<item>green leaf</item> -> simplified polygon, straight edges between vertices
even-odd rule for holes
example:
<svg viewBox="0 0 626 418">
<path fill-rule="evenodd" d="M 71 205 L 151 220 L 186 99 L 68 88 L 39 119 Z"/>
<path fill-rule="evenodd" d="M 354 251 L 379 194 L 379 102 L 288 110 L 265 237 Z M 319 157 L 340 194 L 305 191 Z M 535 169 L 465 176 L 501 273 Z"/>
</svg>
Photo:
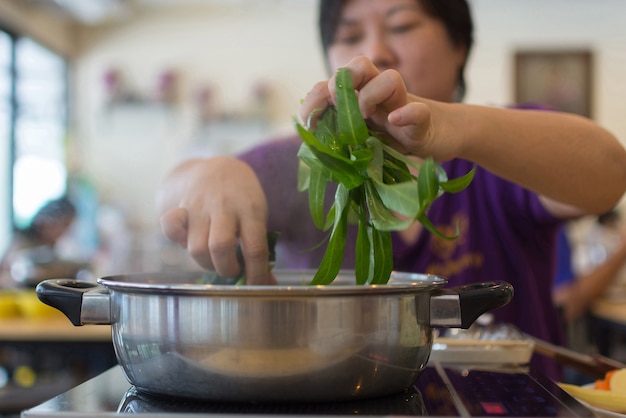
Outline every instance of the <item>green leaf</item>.
<svg viewBox="0 0 626 418">
<path fill-rule="evenodd" d="M 447 240 L 452 240 L 457 239 L 460 233 L 458 225 L 457 223 L 456 228 L 455 235 L 451 236 L 445 235 L 434 226 L 430 220 L 426 215 L 427 214 L 421 213 L 416 219 L 429 231 L 434 234 L 438 237 Z"/>
<path fill-rule="evenodd" d="M 299 192 L 305 191 L 309 188 L 311 171 L 311 168 L 300 159 L 298 166 L 297 189 Z"/>
<path fill-rule="evenodd" d="M 434 161 L 430 158 L 428 158 L 423 161 L 417 178 L 418 198 L 420 209 L 418 213 L 421 214 L 425 212 L 434 200 L 438 197 L 439 189 L 439 184 Z"/>
<path fill-rule="evenodd" d="M 371 284 L 383 284 L 387 283 L 393 269 L 393 252 L 390 232 L 373 229 L 372 232 L 372 246 L 373 250 L 374 266 L 371 280 L 370 281 Z"/>
<path fill-rule="evenodd" d="M 359 145 L 364 143 L 369 136 L 369 131 L 360 111 L 350 72 L 347 68 L 341 68 L 337 70 L 336 77 L 337 126 L 340 140 L 343 145 Z"/>
<path fill-rule="evenodd" d="M 347 236 L 347 207 L 345 207 L 341 215 L 335 225 L 330 237 L 329 242 L 319 267 L 310 283 L 312 285 L 325 285 L 329 284 L 335 279 L 341 268 L 344 255 Z"/>
<path fill-rule="evenodd" d="M 369 166 L 374 156 L 374 151 L 369 148 L 361 148 L 357 149 L 353 149 L 351 153 L 351 157 L 350 158 L 353 163 L 353 167 L 360 172 L 364 170 L 368 169 Z"/>
<path fill-rule="evenodd" d="M 318 140 L 326 145 L 335 152 L 347 158 L 348 156 L 348 150 L 346 147 L 342 147 L 339 138 L 339 133 L 337 125 L 337 110 L 333 107 L 329 107 L 324 112 L 318 121 L 315 131 L 313 133 Z"/>
<path fill-rule="evenodd" d="M 330 208 L 326 217 L 326 220 L 322 229 L 325 230 L 332 228 L 336 221 L 337 211 L 337 203 L 335 202 Z"/>
<path fill-rule="evenodd" d="M 472 170 L 463 176 L 443 182 L 440 182 L 439 186 L 446 192 L 451 193 L 457 193 L 467 188 L 471 183 L 475 175 L 475 168 L 472 168 Z"/>
<path fill-rule="evenodd" d="M 367 140 L 373 142 L 378 142 L 383 149 L 387 155 L 384 157 L 387 159 L 392 159 L 400 161 L 408 166 L 413 166 L 414 168 L 418 168 L 422 165 L 418 161 L 397 151 L 383 142 L 379 139 L 373 136 L 372 136 Z"/>
<path fill-rule="evenodd" d="M 384 157 L 384 150 L 381 142 L 377 140 L 374 140 L 370 137 L 367 142 L 368 147 L 372 152 L 372 158 L 367 169 L 367 173 L 370 178 L 376 181 L 382 182 L 384 174 L 384 166 L 385 162 Z"/>
<path fill-rule="evenodd" d="M 397 217 L 389 208 L 385 206 L 377 192 L 376 188 L 371 180 L 365 181 L 366 202 L 370 217 L 370 222 L 374 228 L 384 231 L 399 230 L 407 228 L 415 220 L 411 219 L 403 220 Z"/>
<path fill-rule="evenodd" d="M 336 212 L 343 215 L 345 211 L 347 217 L 347 211 L 350 200 L 350 195 L 348 190 L 343 184 L 339 184 L 335 192 L 335 201 L 334 203 L 336 207 Z M 340 218 L 337 218 L 333 227 L 333 229 L 336 229 Z"/>
<path fill-rule="evenodd" d="M 318 229 L 322 229 L 324 226 L 324 217 L 325 195 L 327 182 L 320 170 L 316 168 L 311 170 L 309 185 L 309 207 L 314 223 Z"/>
<path fill-rule="evenodd" d="M 389 209 L 405 216 L 414 217 L 419 209 L 418 191 L 414 182 L 405 182 L 393 184 L 385 184 L 379 181 L 373 180 L 373 183 L 380 198 L 385 206 Z"/>
<path fill-rule="evenodd" d="M 370 228 L 366 221 L 359 221 L 356 241 L 355 269 L 356 283 L 361 285 L 366 283 L 371 280 L 372 265 L 375 263 L 371 256 L 372 252 L 370 240 Z"/>
<path fill-rule="evenodd" d="M 302 147 L 301 145 L 297 156 L 309 166 L 317 166 L 322 169 L 327 173 L 326 177 L 330 180 L 341 183 L 350 189 L 358 186 L 363 183 L 364 178 L 352 165 L 350 160 L 335 153 L 327 146 L 319 141 L 314 135 L 307 131 L 300 125 L 297 126 L 304 143 Z"/>
</svg>

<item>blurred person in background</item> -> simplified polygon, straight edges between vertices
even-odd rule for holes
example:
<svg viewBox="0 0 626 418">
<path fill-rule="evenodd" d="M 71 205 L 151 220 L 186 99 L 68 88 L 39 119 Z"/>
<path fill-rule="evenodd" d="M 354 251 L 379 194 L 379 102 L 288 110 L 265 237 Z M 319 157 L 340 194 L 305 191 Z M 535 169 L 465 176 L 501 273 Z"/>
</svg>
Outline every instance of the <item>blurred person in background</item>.
<svg viewBox="0 0 626 418">
<path fill-rule="evenodd" d="M 613 210 L 597 217 L 593 229 L 587 233 L 587 241 L 591 240 L 594 242 L 583 242 L 579 251 L 573 251 L 565 229 L 560 232 L 560 241 L 558 253 L 559 261 L 557 268 L 557 277 L 555 281 L 554 298 L 556 304 L 562 311 L 564 318 L 567 322 L 576 321 L 585 315 L 594 300 L 603 296 L 620 280 L 621 273 L 626 265 L 626 230 L 621 223 L 621 218 L 619 212 Z M 580 253 L 586 259 L 582 262 L 584 271 L 577 273 L 573 263 L 575 255 Z"/>
<path fill-rule="evenodd" d="M 49 201 L 38 210 L 27 227 L 16 231 L 12 241 L 0 262 L 0 276 L 2 287 L 6 288 L 17 287 L 33 287 L 41 280 L 49 278 L 74 278 L 82 270 L 86 268 L 86 264 L 62 259 L 57 253 L 57 245 L 59 241 L 69 230 L 77 215 L 76 207 L 66 196 Z"/>
<path fill-rule="evenodd" d="M 620 221 L 620 213 L 616 210 L 612 210 L 595 218 L 590 231 L 586 230 L 582 242 L 576 242 L 574 235 L 577 221 L 560 229 L 557 253 L 558 262 L 554 286 L 553 299 L 563 318 L 567 346 L 574 351 L 592 355 L 600 351 L 589 312 L 594 301 L 603 297 L 613 298 L 612 293 L 616 292 L 618 297 L 624 297 L 624 289 L 618 289 L 626 262 L 626 231 Z M 594 378 L 570 368 L 565 368 L 564 381 L 580 385 L 592 382 Z"/>
</svg>

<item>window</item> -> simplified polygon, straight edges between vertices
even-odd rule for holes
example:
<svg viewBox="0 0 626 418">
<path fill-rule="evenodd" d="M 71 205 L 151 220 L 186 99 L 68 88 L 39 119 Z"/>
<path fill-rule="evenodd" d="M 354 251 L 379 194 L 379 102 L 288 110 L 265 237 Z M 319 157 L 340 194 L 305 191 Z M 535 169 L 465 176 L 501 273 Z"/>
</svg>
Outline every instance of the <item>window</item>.
<svg viewBox="0 0 626 418">
<path fill-rule="evenodd" d="M 11 234 L 12 214 L 11 203 L 11 176 L 12 134 L 12 57 L 13 53 L 12 40 L 9 35 L 5 32 L 0 31 L 0 250 L 4 251 L 9 241 Z"/>
<path fill-rule="evenodd" d="M 18 226 L 24 226 L 45 201 L 61 196 L 65 192 L 66 174 L 64 155 L 64 137 L 66 133 L 66 73 L 64 60 L 60 57 L 27 38 L 17 39 L 15 47 L 16 67 L 16 97 L 17 111 L 15 121 L 15 158 L 13 168 L 13 198 L 14 220 Z"/>
<path fill-rule="evenodd" d="M 0 173 L 0 195 L 5 197 L 1 202 L 13 202 L 5 207 L 0 203 L 0 249 L 5 250 L 7 242 L 1 240 L 11 235 L 6 233 L 13 226 L 24 227 L 44 203 L 65 193 L 66 185 L 65 150 L 65 136 L 67 132 L 67 68 L 63 58 L 29 38 L 13 36 L 0 30 L 0 142 L 0 167 L 10 167 Z"/>
</svg>

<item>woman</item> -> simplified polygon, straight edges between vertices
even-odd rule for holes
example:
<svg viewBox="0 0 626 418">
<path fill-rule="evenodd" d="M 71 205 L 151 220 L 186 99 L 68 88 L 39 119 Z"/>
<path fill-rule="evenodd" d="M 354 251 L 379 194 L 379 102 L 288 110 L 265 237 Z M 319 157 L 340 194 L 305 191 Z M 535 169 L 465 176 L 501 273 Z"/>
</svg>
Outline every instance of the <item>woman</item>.
<svg viewBox="0 0 626 418">
<path fill-rule="evenodd" d="M 441 196 L 430 208 L 429 217 L 441 230 L 459 224 L 462 236 L 454 242 L 442 241 L 424 231 L 419 223 L 393 235 L 394 269 L 446 275 L 452 285 L 495 279 L 507 280 L 515 286 L 516 296 L 510 304 L 493 312 L 499 320 L 514 323 L 525 332 L 561 344 L 561 329 L 551 298 L 556 232 L 564 219 L 584 214 L 605 212 L 616 204 L 626 188 L 626 152 L 613 135 L 586 118 L 555 112 L 492 108 L 458 103 L 465 90 L 463 72 L 472 44 L 472 22 L 466 0 L 346 0 L 321 0 L 320 7 L 321 38 L 330 72 L 346 66 L 351 72 L 362 113 L 373 129 L 386 132 L 394 141 L 394 147 L 418 158 L 430 156 L 441 162 L 450 177 L 461 176 L 477 164 L 475 180 L 463 193 Z M 186 248 L 199 264 L 229 277 L 239 272 L 234 246 L 242 243 L 248 283 L 270 283 L 265 235 L 268 227 L 281 233 L 279 241 L 284 244 L 283 260 L 290 266 L 315 268 L 324 250 L 306 252 L 324 236 L 312 226 L 308 212 L 308 195 L 296 191 L 298 140 L 291 139 L 265 144 L 237 158 L 224 157 L 187 161 L 176 168 L 164 182 L 160 195 L 163 232 Z M 314 111 L 334 102 L 334 77 L 315 85 L 303 102 L 300 115 L 304 121 Z M 346 250 L 345 267 L 354 262 L 353 245 Z M 354 230 L 348 242 L 354 242 Z"/>
</svg>

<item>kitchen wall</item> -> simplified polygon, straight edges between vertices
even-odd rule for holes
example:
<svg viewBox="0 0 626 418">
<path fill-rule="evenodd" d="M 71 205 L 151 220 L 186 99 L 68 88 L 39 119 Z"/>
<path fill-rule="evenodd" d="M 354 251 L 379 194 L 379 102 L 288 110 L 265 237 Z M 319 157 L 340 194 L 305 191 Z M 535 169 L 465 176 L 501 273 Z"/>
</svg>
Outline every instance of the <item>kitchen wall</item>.
<svg viewBox="0 0 626 418">
<path fill-rule="evenodd" d="M 593 50 L 593 114 L 595 119 L 615 133 L 621 140 L 626 142 L 626 119 L 622 116 L 625 108 L 623 102 L 626 92 L 626 82 L 624 75 L 626 68 L 626 2 L 619 0 L 599 0 L 591 2 L 584 0 L 527 0 L 523 1 L 509 0 L 473 0 L 476 24 L 476 45 L 469 68 L 469 78 L 470 90 L 467 101 L 482 104 L 502 104 L 511 103 L 513 99 L 513 52 L 518 49 L 556 49 L 569 48 L 576 49 L 587 48 Z"/>
<path fill-rule="evenodd" d="M 292 132 L 292 119 L 296 114 L 300 100 L 315 81 L 324 77 L 323 65 L 314 31 L 315 2 L 310 0 L 258 2 L 215 2 L 213 6 L 193 4 L 174 10 L 155 11 L 141 15 L 130 24 L 106 29 L 85 31 L 81 39 L 83 52 L 76 62 L 76 130 L 73 138 L 79 148 L 80 165 L 98 184 L 104 199 L 127 206 L 135 221 L 151 225 L 155 222 L 154 191 L 158 182 L 173 164 L 185 156 L 236 152 L 271 135 Z M 116 71 L 123 84 L 121 98 L 112 101 L 104 81 L 105 75 Z M 167 76 L 176 80 L 169 98 L 164 98 L 159 86 Z"/>
</svg>

